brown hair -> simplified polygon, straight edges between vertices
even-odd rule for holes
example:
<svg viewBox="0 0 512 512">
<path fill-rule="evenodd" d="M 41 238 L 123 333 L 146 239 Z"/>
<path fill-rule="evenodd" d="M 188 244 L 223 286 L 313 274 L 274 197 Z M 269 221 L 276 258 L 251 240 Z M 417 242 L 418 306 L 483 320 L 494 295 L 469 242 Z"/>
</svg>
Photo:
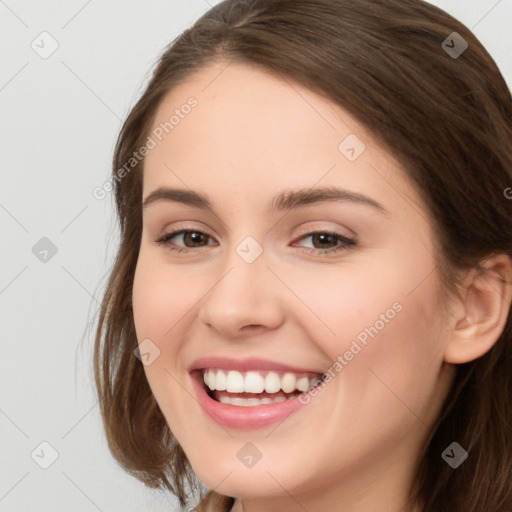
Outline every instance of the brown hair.
<svg viewBox="0 0 512 512">
<path fill-rule="evenodd" d="M 449 292 L 456 292 L 456 270 L 478 267 L 479 260 L 495 252 L 512 256 L 512 203 L 503 192 L 512 185 L 512 97 L 493 59 L 468 28 L 440 9 L 418 0 L 228 0 L 216 5 L 172 43 L 162 55 L 143 94 L 127 117 L 118 138 L 113 164 L 116 204 L 122 238 L 104 297 L 97 327 L 94 360 L 95 379 L 108 443 L 114 457 L 127 470 L 149 486 L 167 488 L 177 495 L 182 506 L 197 483 L 183 451 L 171 433 L 150 389 L 141 362 L 132 354 L 137 345 L 131 300 L 132 286 L 141 238 L 143 160 L 120 180 L 118 171 L 146 141 L 156 111 L 165 95 L 192 73 L 215 61 L 238 61 L 257 65 L 286 79 L 292 79 L 340 105 L 365 125 L 403 166 L 427 206 L 436 233 L 440 257 L 438 269 Z M 458 366 L 455 378 L 419 463 L 412 495 L 425 511 L 510 512 L 512 506 L 512 317 L 510 309 L 506 326 L 493 348 L 477 360 Z M 470 454 L 467 460 L 455 471 L 440 457 L 444 449 L 455 440 Z M 448 54 L 441 44 L 453 31 L 459 33 L 469 46 L 458 58 Z"/>
</svg>

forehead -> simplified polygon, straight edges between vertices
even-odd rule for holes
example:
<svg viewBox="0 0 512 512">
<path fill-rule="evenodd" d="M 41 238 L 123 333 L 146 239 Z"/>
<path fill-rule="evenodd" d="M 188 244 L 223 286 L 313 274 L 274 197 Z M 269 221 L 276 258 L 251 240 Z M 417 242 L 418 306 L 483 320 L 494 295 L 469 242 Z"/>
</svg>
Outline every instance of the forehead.
<svg viewBox="0 0 512 512">
<path fill-rule="evenodd" d="M 158 108 L 151 131 L 155 146 L 144 159 L 144 195 L 160 186 L 191 187 L 208 195 L 225 192 L 236 193 L 241 200 L 257 197 L 261 202 L 280 189 L 321 186 L 340 186 L 358 192 L 380 195 L 379 202 L 403 209 L 412 208 L 403 197 L 408 197 L 421 208 L 421 201 L 397 161 L 370 136 L 367 129 L 338 105 L 289 79 L 248 64 L 220 61 L 199 70 L 169 92 Z"/>
</svg>

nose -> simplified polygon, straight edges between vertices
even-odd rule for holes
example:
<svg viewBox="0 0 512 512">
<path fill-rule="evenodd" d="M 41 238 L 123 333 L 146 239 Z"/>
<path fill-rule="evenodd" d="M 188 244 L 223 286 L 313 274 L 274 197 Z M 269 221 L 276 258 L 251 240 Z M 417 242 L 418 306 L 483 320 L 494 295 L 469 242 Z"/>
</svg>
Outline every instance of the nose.
<svg viewBox="0 0 512 512">
<path fill-rule="evenodd" d="M 268 262 L 264 252 L 252 263 L 245 262 L 234 249 L 221 266 L 219 263 L 219 271 L 210 289 L 203 299 L 198 313 L 200 320 L 224 339 L 233 339 L 278 328 L 284 321 L 284 295 L 285 291 L 283 286 L 272 271 L 267 266 Z"/>
</svg>

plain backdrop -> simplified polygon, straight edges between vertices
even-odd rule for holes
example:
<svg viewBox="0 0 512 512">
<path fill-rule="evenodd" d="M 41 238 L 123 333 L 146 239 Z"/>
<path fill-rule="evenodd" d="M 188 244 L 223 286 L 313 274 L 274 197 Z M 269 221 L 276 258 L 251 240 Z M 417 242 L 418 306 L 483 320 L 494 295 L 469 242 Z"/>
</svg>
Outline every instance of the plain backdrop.
<svg viewBox="0 0 512 512">
<path fill-rule="evenodd" d="M 2 232 L 0 285 L 1 337 L 0 372 L 0 511 L 27 512 L 150 511 L 155 512 L 179 510 L 171 495 L 148 490 L 118 467 L 107 448 L 92 384 L 91 359 L 93 339 L 87 328 L 96 312 L 117 241 L 111 195 L 100 201 L 91 192 L 108 178 L 113 148 L 121 123 L 134 103 L 162 49 L 216 2 L 201 0 L 102 0 L 50 0 L 42 2 L 23 0 L 0 0 L 2 64 L 0 78 L 1 159 L 0 218 Z M 434 2 L 471 28 L 499 65 L 510 87 L 512 83 L 512 0 L 438 0 Z"/>
</svg>

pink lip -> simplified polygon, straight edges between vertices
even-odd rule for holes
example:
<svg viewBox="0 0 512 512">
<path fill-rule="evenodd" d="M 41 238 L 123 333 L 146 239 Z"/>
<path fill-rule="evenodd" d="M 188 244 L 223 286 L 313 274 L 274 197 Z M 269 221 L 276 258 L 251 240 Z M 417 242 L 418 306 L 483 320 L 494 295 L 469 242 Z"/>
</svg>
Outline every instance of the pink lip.
<svg viewBox="0 0 512 512">
<path fill-rule="evenodd" d="M 286 371 L 302 374 L 309 374 L 313 373 L 320 374 L 324 372 L 315 370 L 296 367 L 268 360 L 257 358 L 248 358 L 239 360 L 222 357 L 203 357 L 194 362 L 188 371 L 201 370 L 210 368 L 232 370 L 236 370 L 240 372 L 245 372 L 253 370 Z"/>
<path fill-rule="evenodd" d="M 288 416 L 301 409 L 305 405 L 296 398 L 281 402 L 248 407 L 236 406 L 219 402 L 211 398 L 208 394 L 202 380 L 202 375 L 200 371 L 195 371 L 190 374 L 192 379 L 194 389 L 199 402 L 203 409 L 210 418 L 220 425 L 227 428 L 246 429 L 251 429 L 260 428 L 277 422 L 284 421 Z"/>
</svg>

